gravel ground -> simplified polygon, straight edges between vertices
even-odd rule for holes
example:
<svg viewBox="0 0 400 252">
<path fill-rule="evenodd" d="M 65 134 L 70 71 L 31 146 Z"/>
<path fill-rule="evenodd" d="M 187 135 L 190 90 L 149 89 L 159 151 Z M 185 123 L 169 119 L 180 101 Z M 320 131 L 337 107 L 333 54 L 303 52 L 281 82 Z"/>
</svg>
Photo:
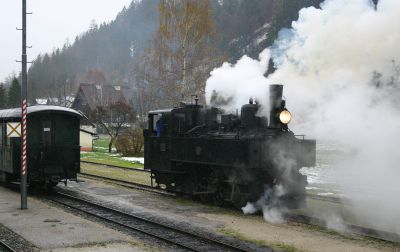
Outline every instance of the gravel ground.
<svg viewBox="0 0 400 252">
<path fill-rule="evenodd" d="M 71 184 L 69 188 L 59 187 L 59 189 L 69 191 L 69 193 L 86 198 L 106 206 L 114 208 L 148 219 L 155 221 L 177 228 L 199 234 L 205 237 L 209 237 L 235 245 L 239 245 L 251 251 L 270 251 L 264 246 L 260 246 L 215 232 L 208 227 L 213 222 L 204 223 L 205 218 L 195 218 L 191 205 L 193 201 L 177 200 L 173 198 L 142 191 L 131 190 L 85 179 L 87 183 L 81 183 L 77 185 Z M 152 245 L 157 246 L 165 250 L 172 251 L 177 251 L 177 247 L 171 248 L 170 245 L 154 239 L 150 239 L 142 234 L 135 233 L 136 236 L 149 240 Z M 162 215 L 156 208 L 164 209 Z M 155 205 L 152 206 L 144 205 L 150 202 Z M 208 207 L 203 206 L 205 211 Z"/>
<path fill-rule="evenodd" d="M 246 246 L 250 242 L 254 245 L 249 245 L 249 251 L 260 251 L 264 249 L 258 245 L 270 246 L 285 251 L 400 251 L 400 244 L 396 244 L 377 240 L 351 236 L 346 236 L 330 231 L 324 230 L 318 227 L 293 223 L 285 223 L 275 224 L 264 221 L 262 216 L 249 216 L 241 214 L 241 212 L 204 205 L 191 200 L 173 198 L 151 193 L 136 190 L 132 190 L 96 181 L 85 179 L 86 183 L 70 183 L 69 188 L 59 187 L 72 192 L 77 193 L 111 206 L 148 218 L 154 219 L 166 224 L 171 225 L 201 233 L 205 235 L 211 235 L 219 239 L 225 239 L 232 242 L 237 239 L 246 241 Z"/>
<path fill-rule="evenodd" d="M 98 218 L 91 215 L 86 214 L 74 209 L 68 208 L 62 205 L 53 202 L 46 199 L 42 199 L 42 201 L 54 207 L 60 208 L 68 212 L 94 222 L 100 223 L 100 224 L 132 237 L 132 241 L 130 245 L 136 248 L 131 250 L 126 250 L 127 246 L 120 243 L 116 244 L 109 243 L 107 244 L 96 244 L 93 246 L 64 248 L 57 250 L 51 250 L 52 252 L 67 251 L 74 251 L 78 250 L 85 251 L 129 251 L 136 252 L 134 251 L 155 252 L 176 252 L 187 251 L 180 248 L 146 235 L 139 232 L 132 231 L 132 230 L 121 227 L 119 225 L 108 222 Z M 89 199 L 95 202 L 92 197 L 83 197 Z M 80 194 L 76 193 L 74 194 L 78 196 Z"/>
<path fill-rule="evenodd" d="M 15 250 L 23 252 L 27 252 L 40 251 L 23 238 L 6 227 L 0 224 L 0 239 Z"/>
</svg>

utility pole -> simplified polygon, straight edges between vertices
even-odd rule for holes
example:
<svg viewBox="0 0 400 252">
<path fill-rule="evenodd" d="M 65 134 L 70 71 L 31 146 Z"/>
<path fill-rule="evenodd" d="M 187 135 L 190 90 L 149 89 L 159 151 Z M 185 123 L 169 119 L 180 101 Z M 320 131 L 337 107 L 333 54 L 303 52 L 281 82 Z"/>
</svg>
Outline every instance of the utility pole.
<svg viewBox="0 0 400 252">
<path fill-rule="evenodd" d="M 26 0 L 22 0 L 22 71 L 21 76 L 22 74 L 21 98 L 22 126 L 22 147 L 21 154 L 22 152 L 21 161 L 21 181 L 20 185 L 21 197 L 21 209 L 27 209 L 27 152 L 26 154 L 27 148 L 26 144 L 27 132 L 26 130 L 27 126 L 27 81 L 27 60 L 26 47 L 27 49 L 26 42 L 26 14 L 27 16 L 26 7 Z"/>
</svg>

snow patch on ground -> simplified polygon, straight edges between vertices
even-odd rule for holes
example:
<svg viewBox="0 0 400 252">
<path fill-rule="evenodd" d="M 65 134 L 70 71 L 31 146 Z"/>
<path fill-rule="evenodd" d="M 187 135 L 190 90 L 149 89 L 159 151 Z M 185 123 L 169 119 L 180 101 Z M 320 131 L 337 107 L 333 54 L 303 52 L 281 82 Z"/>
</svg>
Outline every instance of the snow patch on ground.
<svg viewBox="0 0 400 252">
<path fill-rule="evenodd" d="M 122 157 L 121 159 L 128 161 L 137 163 L 144 164 L 144 158 L 142 157 Z"/>
</svg>

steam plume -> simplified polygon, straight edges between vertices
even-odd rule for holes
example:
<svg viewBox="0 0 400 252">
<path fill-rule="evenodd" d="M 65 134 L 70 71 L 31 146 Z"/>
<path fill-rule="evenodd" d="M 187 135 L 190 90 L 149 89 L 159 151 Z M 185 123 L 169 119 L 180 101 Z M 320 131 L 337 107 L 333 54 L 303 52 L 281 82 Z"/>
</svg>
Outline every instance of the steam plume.
<svg viewBox="0 0 400 252">
<path fill-rule="evenodd" d="M 370 0 L 325 0 L 318 9 L 313 7 L 302 9 L 299 14 L 299 19 L 293 23 L 291 29 L 282 30 L 275 44 L 262 53 L 259 60 L 254 60 L 245 56 L 234 65 L 225 64 L 212 72 L 206 88 L 207 98 L 213 89 L 220 94 L 227 94 L 234 97 L 235 102 L 232 106 L 236 108 L 247 101 L 248 97 L 261 95 L 257 98 L 267 105 L 266 85 L 274 83 L 286 84 L 284 92 L 287 99 L 287 105 L 294 117 L 291 127 L 293 131 L 310 134 L 319 141 L 334 141 L 351 150 L 352 154 L 341 161 L 336 170 L 335 177 L 343 193 L 353 203 L 352 213 L 369 221 L 372 226 L 394 232 L 400 233 L 400 165 L 399 145 L 400 139 L 400 30 L 400 0 L 379 0 L 377 7 Z M 267 78 L 263 77 L 270 56 L 278 70 Z"/>
</svg>

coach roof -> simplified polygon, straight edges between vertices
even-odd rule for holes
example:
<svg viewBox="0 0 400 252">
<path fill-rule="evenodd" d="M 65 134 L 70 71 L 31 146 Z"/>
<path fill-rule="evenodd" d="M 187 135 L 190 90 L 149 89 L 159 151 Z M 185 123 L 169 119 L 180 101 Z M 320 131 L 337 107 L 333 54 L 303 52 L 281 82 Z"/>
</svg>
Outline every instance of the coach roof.
<svg viewBox="0 0 400 252">
<path fill-rule="evenodd" d="M 78 117 L 82 117 L 82 116 L 78 111 L 68 108 L 59 106 L 47 105 L 37 105 L 33 106 L 29 106 L 27 109 L 27 113 L 29 114 L 41 112 L 47 111 L 45 112 L 59 112 L 63 113 L 72 114 Z M 11 108 L 13 109 L 8 109 L 0 110 L 0 118 L 21 118 L 21 108 Z"/>
</svg>

